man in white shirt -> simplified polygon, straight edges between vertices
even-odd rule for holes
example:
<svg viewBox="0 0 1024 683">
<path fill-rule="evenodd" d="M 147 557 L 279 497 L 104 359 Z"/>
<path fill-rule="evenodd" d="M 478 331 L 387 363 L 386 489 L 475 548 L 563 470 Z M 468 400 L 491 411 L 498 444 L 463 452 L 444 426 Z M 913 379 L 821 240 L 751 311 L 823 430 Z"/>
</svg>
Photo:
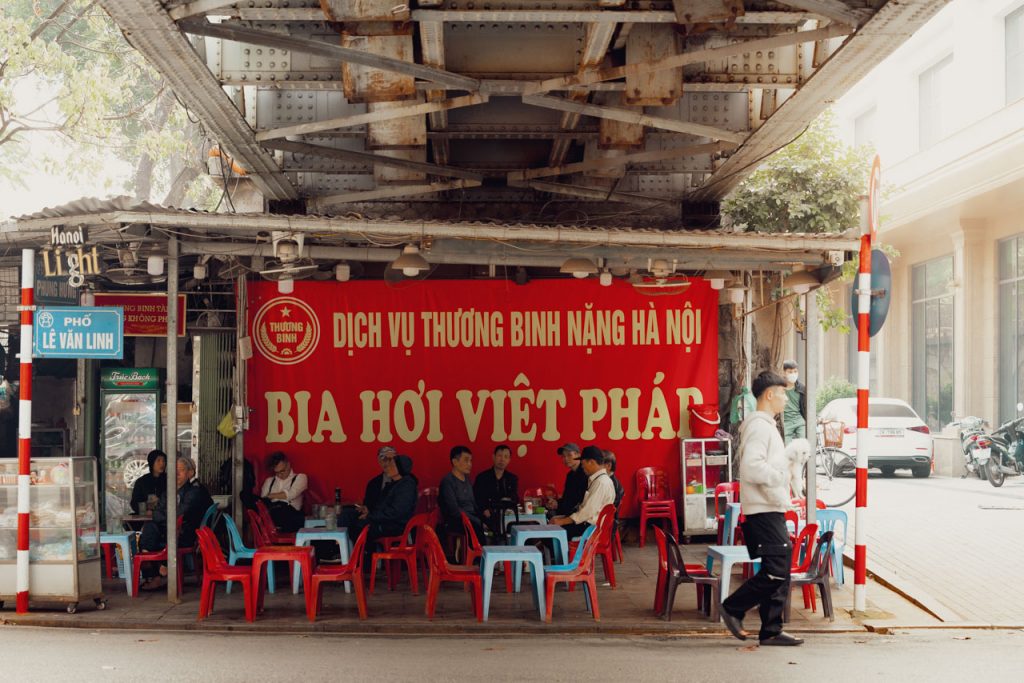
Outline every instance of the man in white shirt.
<svg viewBox="0 0 1024 683">
<path fill-rule="evenodd" d="M 566 527 L 567 536 L 571 539 L 580 536 L 587 527 L 595 524 L 602 509 L 607 505 L 613 505 L 615 501 L 614 485 L 603 466 L 604 460 L 603 451 L 595 445 L 585 447 L 580 458 L 581 467 L 588 478 L 587 489 L 582 502 L 575 512 L 567 516 L 557 516 L 552 519 L 551 523 Z"/>
<path fill-rule="evenodd" d="M 281 452 L 274 452 L 269 458 L 269 466 L 273 474 L 264 481 L 261 491 L 261 497 L 269 501 L 269 508 L 273 519 L 279 530 L 286 533 L 294 531 L 302 527 L 304 517 L 302 512 L 304 493 L 309 485 L 307 475 L 294 472 L 286 455 Z"/>
</svg>

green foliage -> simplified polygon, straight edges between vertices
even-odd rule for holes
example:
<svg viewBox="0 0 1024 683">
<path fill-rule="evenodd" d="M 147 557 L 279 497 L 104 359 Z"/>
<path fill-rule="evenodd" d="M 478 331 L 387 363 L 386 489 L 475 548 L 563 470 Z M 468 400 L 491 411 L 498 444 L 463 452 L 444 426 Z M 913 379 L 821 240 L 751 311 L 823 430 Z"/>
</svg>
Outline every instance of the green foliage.
<svg viewBox="0 0 1024 683">
<path fill-rule="evenodd" d="M 117 26 L 94 0 L 4 0 L 0 5 L 0 173 L 13 183 L 24 172 L 39 169 L 70 179 L 92 178 L 115 160 L 134 170 L 128 188 L 142 200 L 168 188 L 183 166 L 200 166 L 202 138 L 159 74 L 125 40 Z M 50 144 L 35 148 L 47 151 L 28 155 L 28 135 L 51 135 Z"/>
<path fill-rule="evenodd" d="M 836 399 L 843 398 L 856 397 L 856 387 L 848 381 L 840 377 L 833 376 L 821 384 L 820 388 L 817 391 L 815 398 L 816 411 L 820 412 L 828 403 Z"/>
<path fill-rule="evenodd" d="M 833 115 L 829 109 L 817 119 L 798 138 L 769 157 L 722 203 L 722 213 L 736 226 L 748 231 L 771 232 L 818 233 L 841 232 L 859 226 L 859 196 L 866 194 L 871 152 L 868 148 L 849 148 L 838 139 Z"/>
</svg>

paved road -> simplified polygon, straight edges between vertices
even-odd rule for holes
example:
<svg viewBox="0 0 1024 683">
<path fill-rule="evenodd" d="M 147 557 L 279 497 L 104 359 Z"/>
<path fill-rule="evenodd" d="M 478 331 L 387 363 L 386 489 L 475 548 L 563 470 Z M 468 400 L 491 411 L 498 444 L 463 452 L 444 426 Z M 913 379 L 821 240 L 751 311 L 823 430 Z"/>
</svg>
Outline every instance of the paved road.
<svg viewBox="0 0 1024 683">
<path fill-rule="evenodd" d="M 889 480 L 874 472 L 870 475 L 868 501 L 868 565 L 920 600 L 945 621 L 1024 625 L 1024 592 L 1019 586 L 1024 569 L 1024 481 L 1021 477 L 1007 478 L 1003 487 L 995 489 L 988 482 L 974 478 L 943 478 L 915 479 L 902 471 Z M 853 526 L 854 506 L 852 502 L 844 506 Z M 852 530 L 846 552 L 852 557 Z M 846 583 L 853 583 L 852 572 L 847 568 Z M 852 488 L 852 478 L 844 483 Z"/>
<path fill-rule="evenodd" d="M 311 681 L 326 680 L 427 681 L 648 681 L 781 682 L 825 680 L 832 682 L 875 680 L 961 681 L 967 673 L 976 680 L 1013 680 L 1019 678 L 1020 652 L 1024 642 L 1024 631 L 910 631 L 894 635 L 844 634 L 814 636 L 801 648 L 745 648 L 729 637 L 668 639 L 632 637 L 600 638 L 563 637 L 495 638 L 343 638 L 324 636 L 158 633 L 0 627 L 4 681 L 189 681 Z"/>
</svg>

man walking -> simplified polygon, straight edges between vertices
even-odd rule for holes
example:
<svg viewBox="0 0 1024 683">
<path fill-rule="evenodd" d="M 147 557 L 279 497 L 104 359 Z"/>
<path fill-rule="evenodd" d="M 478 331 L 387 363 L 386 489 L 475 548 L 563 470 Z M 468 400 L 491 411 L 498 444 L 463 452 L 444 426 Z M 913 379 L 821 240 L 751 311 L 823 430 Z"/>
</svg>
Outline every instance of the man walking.
<svg viewBox="0 0 1024 683">
<path fill-rule="evenodd" d="M 722 618 L 731 634 L 741 640 L 746 640 L 749 634 L 743 630 L 742 621 L 746 613 L 755 606 L 759 607 L 761 622 L 759 641 L 764 646 L 798 646 L 804 641 L 783 631 L 784 606 L 790 590 L 790 572 L 792 547 L 783 515 L 790 505 L 785 447 L 776 427 L 775 418 L 785 408 L 787 400 L 787 381 L 775 373 L 763 372 L 754 380 L 752 388 L 757 401 L 757 411 L 745 419 L 740 430 L 739 469 L 741 508 L 745 518 L 742 529 L 750 557 L 761 560 L 760 571 L 721 603 Z"/>
<path fill-rule="evenodd" d="M 806 423 L 806 386 L 799 381 L 799 369 L 795 360 L 786 360 L 783 364 L 783 370 L 786 382 L 786 395 L 787 399 L 785 408 L 783 412 L 783 433 L 785 446 L 789 444 L 791 440 L 806 437 L 805 427 Z"/>
</svg>

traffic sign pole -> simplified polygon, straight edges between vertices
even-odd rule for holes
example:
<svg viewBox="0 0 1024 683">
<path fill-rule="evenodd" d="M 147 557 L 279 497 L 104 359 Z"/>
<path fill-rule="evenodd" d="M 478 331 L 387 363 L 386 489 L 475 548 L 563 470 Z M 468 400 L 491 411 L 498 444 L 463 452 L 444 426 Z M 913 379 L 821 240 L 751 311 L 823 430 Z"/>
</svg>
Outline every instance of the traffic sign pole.
<svg viewBox="0 0 1024 683">
<path fill-rule="evenodd" d="M 18 478 L 17 517 L 18 523 L 16 565 L 16 614 L 26 614 L 29 609 L 29 575 L 30 480 L 32 405 L 32 367 L 35 253 L 33 249 L 22 249 L 20 324 L 20 372 L 19 395 L 18 452 L 19 473 Z"/>
</svg>

